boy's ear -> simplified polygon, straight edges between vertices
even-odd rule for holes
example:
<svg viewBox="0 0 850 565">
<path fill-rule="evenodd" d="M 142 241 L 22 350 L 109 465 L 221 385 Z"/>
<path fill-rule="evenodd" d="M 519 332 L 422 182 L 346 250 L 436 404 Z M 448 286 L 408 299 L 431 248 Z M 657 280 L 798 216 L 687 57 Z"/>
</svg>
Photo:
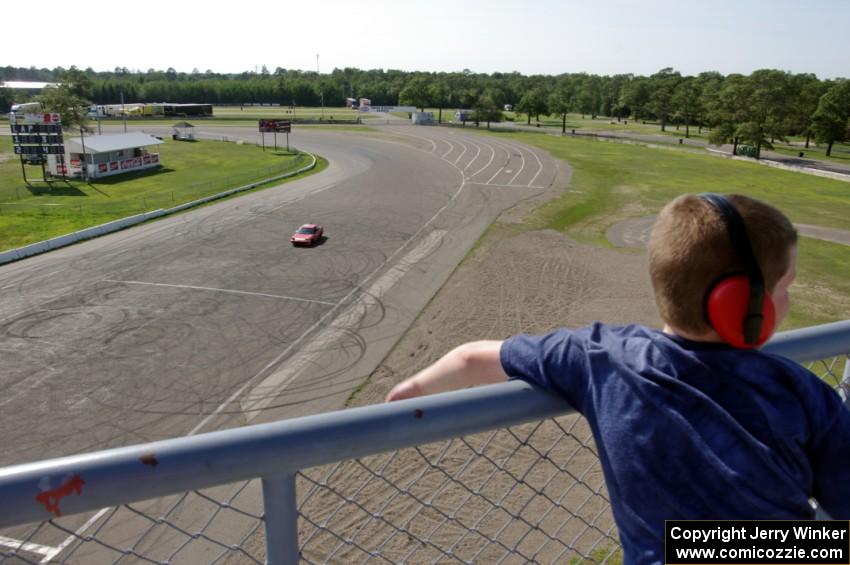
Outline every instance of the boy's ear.
<svg viewBox="0 0 850 565">
<path fill-rule="evenodd" d="M 751 301 L 752 295 L 750 287 L 750 281 L 747 276 L 738 274 L 725 277 L 711 287 L 706 299 L 706 311 L 709 323 L 718 335 L 725 341 L 736 348 L 749 349 L 761 346 L 771 337 L 776 324 L 775 307 L 769 292 L 764 291 L 763 301 L 760 308 L 754 306 Z"/>
</svg>

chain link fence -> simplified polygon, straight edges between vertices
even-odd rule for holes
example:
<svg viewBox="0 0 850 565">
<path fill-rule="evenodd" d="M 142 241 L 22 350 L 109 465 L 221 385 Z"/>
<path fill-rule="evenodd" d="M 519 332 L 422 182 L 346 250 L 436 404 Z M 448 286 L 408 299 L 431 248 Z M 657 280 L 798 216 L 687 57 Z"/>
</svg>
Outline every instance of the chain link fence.
<svg viewBox="0 0 850 565">
<path fill-rule="evenodd" d="M 579 416 L 569 415 L 301 470 L 296 475 L 300 561 L 306 563 L 622 563 L 622 557 L 595 445 L 586 422 Z M 65 517 L 0 531 L 0 563 L 159 563 L 266 563 L 266 537 L 260 480 L 252 480 Z M 837 388 L 848 386 L 847 355 L 809 363 L 808 367 Z M 57 512 L 63 502 L 56 498 Z"/>
</svg>

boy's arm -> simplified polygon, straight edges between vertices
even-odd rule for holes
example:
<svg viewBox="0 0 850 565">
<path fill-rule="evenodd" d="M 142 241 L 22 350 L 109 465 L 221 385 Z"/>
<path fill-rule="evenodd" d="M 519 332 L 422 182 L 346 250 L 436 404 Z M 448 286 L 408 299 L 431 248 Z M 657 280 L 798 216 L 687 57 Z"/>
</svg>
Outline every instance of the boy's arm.
<svg viewBox="0 0 850 565">
<path fill-rule="evenodd" d="M 449 352 L 436 362 L 418 373 L 395 386 L 387 395 L 386 402 L 444 392 L 479 384 L 489 384 L 507 381 L 509 377 L 502 367 L 500 356 L 502 341 L 477 341 L 462 345 Z"/>
</svg>

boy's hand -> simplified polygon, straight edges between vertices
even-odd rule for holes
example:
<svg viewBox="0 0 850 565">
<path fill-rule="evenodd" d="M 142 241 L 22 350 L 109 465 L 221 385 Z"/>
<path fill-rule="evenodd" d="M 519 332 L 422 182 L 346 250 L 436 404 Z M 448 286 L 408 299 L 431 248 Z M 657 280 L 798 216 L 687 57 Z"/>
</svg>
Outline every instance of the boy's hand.
<svg viewBox="0 0 850 565">
<path fill-rule="evenodd" d="M 412 379 L 408 379 L 396 385 L 386 396 L 385 401 L 389 402 L 422 396 L 423 392 L 420 386 Z"/>
<path fill-rule="evenodd" d="M 509 378 L 501 366 L 500 355 L 501 341 L 479 341 L 465 344 L 449 352 L 436 362 L 420 372 L 396 385 L 386 396 L 387 402 L 411 398 L 459 389 L 475 385 L 503 382 Z"/>
</svg>

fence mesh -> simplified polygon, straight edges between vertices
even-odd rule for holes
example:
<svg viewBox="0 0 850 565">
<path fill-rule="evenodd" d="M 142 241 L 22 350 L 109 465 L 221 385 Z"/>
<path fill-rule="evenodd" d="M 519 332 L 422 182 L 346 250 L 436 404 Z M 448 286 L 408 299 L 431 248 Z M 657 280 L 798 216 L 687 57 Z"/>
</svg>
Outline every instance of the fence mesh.
<svg viewBox="0 0 850 565">
<path fill-rule="evenodd" d="M 622 563 L 622 557 L 596 450 L 587 423 L 578 416 L 567 416 L 300 471 L 297 476 L 300 550 L 303 563 Z M 264 563 L 266 551 L 260 480 L 201 490 L 18 527 L 0 532 L 0 563 L 159 563 Z M 835 387 L 840 387 L 847 357 L 842 356 L 812 363 L 809 368 Z"/>
</svg>

